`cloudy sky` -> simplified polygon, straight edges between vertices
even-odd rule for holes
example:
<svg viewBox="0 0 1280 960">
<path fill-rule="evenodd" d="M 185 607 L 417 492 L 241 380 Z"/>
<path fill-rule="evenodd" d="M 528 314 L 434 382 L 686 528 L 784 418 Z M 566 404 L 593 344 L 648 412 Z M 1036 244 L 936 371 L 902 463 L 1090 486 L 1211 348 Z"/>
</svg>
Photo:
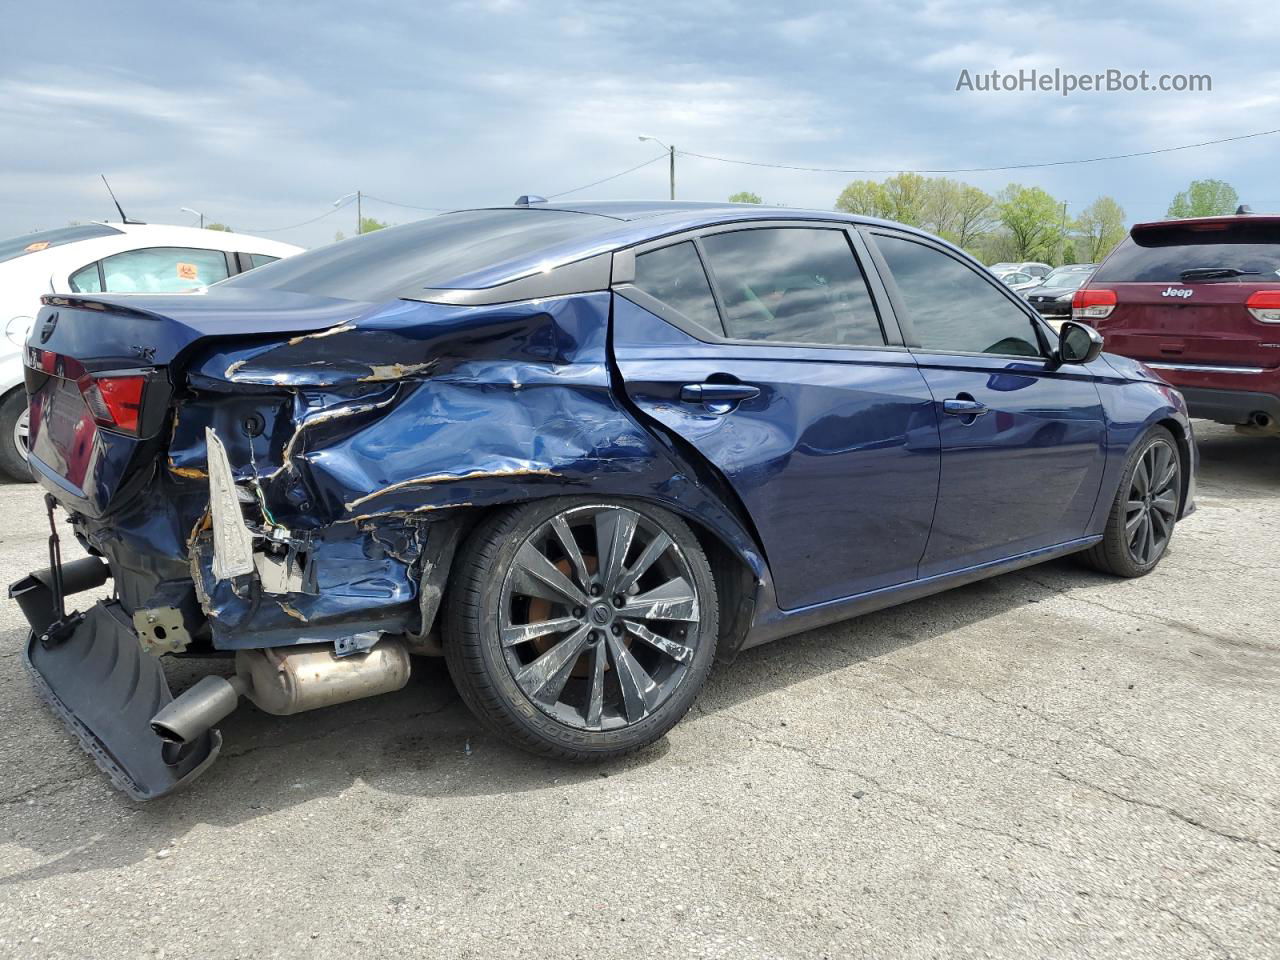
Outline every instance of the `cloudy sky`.
<svg viewBox="0 0 1280 960">
<path fill-rule="evenodd" d="M 1280 127 L 1280 20 L 1265 2 L 950 2 L 779 3 L 489 0 L 485 2 L 265 3 L 232 1 L 173 5 L 63 1 L 13 6 L 0 39 L 0 237 L 115 214 L 97 176 L 105 171 L 130 216 L 152 222 L 193 223 L 179 208 L 192 207 L 239 229 L 312 246 L 354 229 L 355 211 L 331 203 L 357 188 L 373 196 L 365 213 L 398 223 L 430 214 L 423 209 L 510 203 L 519 193 L 559 194 L 644 162 L 660 149 L 636 138 L 646 133 L 690 152 L 802 166 L 887 169 L 983 167 L 1143 151 Z M 1133 221 L 1161 217 L 1172 194 L 1200 176 L 1227 179 L 1254 208 L 1280 209 L 1280 135 L 1138 159 L 958 177 L 992 191 L 1011 181 L 1043 187 L 1077 211 L 1102 192 L 1117 197 Z M 959 71 L 1055 69 L 1079 73 L 1117 70 L 1211 74 L 1212 93 L 957 93 Z M 786 171 L 678 157 L 677 190 L 682 199 L 722 199 L 743 188 L 783 204 L 829 208 L 851 174 Z M 667 169 L 663 160 L 570 196 L 575 199 L 660 198 L 667 194 Z"/>
</svg>

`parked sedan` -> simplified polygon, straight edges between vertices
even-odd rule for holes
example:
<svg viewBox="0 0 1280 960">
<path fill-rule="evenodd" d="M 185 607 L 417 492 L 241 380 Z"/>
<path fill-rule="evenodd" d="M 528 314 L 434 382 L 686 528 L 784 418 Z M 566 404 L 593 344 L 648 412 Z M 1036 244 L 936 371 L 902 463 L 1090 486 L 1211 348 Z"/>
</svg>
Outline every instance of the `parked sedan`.
<svg viewBox="0 0 1280 960">
<path fill-rule="evenodd" d="M 1027 273 L 1019 271 L 1009 271 L 997 273 L 997 277 L 1008 287 L 1015 292 L 1022 292 L 1040 286 L 1042 282 L 1041 278 L 1035 277 Z"/>
<path fill-rule="evenodd" d="M 988 268 L 994 273 L 998 275 L 1003 273 L 1016 272 L 1024 273 L 1038 280 L 1042 279 L 1054 269 L 1046 263 L 1033 261 L 1025 262 L 1000 262 L 992 265 Z"/>
<path fill-rule="evenodd" d="M 207 768 L 221 741 L 215 725 L 245 697 L 270 713 L 288 714 L 403 687 L 413 654 L 442 654 L 465 703 L 503 740 L 561 760 L 596 760 L 626 754 L 658 739 L 689 710 L 714 663 L 760 643 L 1067 554 L 1122 578 L 1154 570 L 1194 498 L 1194 442 L 1181 395 L 1139 364 L 1102 354 L 1099 335 L 1072 321 L 1056 337 L 1030 307 L 959 249 L 915 229 L 833 213 L 732 205 L 621 203 L 554 207 L 536 202 L 509 208 L 460 211 L 301 254 L 186 297 L 125 298 L 89 292 L 47 296 L 27 348 L 32 467 L 92 556 L 35 573 L 10 587 L 34 629 L 26 653 L 41 691 L 124 789 L 140 799 L 165 793 Z M 236 676 L 210 675 L 172 699 L 159 655 L 234 653 Z M 110 579 L 113 598 L 67 614 L 62 600 Z"/>
<path fill-rule="evenodd" d="M 26 465 L 27 423 L 21 352 L 43 293 L 173 293 L 206 285 L 300 251 L 299 246 L 223 231 L 139 223 L 89 223 L 33 233 L 0 241 L 0 322 L 5 322 L 5 338 L 0 343 L 0 476 L 29 483 L 31 477 Z"/>
<path fill-rule="evenodd" d="M 1026 290 L 1024 295 L 1033 308 L 1056 329 L 1062 321 L 1071 317 L 1071 305 L 1074 292 L 1086 282 L 1096 268 L 1097 264 L 1070 264 L 1056 268 L 1047 276 L 1042 284 Z"/>
</svg>

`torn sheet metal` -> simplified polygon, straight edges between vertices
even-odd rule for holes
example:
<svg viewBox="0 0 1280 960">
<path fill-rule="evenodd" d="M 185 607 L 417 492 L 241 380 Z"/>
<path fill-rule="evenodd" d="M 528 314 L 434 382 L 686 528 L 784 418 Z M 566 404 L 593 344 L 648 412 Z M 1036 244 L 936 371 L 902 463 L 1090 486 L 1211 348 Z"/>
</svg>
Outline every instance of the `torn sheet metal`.
<svg viewBox="0 0 1280 960">
<path fill-rule="evenodd" d="M 213 429 L 209 426 L 206 431 L 209 465 L 210 506 L 214 552 L 212 568 L 216 579 L 226 580 L 252 573 L 255 568 L 253 554 L 253 536 L 244 521 L 234 479 L 224 446 Z"/>
</svg>

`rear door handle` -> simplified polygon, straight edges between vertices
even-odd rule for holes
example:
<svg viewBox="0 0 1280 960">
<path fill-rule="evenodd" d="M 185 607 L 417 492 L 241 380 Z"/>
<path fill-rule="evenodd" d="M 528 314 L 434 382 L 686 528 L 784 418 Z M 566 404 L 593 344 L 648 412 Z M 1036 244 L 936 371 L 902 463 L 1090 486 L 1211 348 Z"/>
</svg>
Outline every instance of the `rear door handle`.
<svg viewBox="0 0 1280 960">
<path fill-rule="evenodd" d="M 980 416 L 988 412 L 988 408 L 984 403 L 971 399 L 958 399 L 946 399 L 943 404 L 944 413 L 949 415 L 967 417 L 973 417 Z"/>
<path fill-rule="evenodd" d="M 761 393 L 759 388 L 748 384 L 734 383 L 717 383 L 705 382 L 685 385 L 680 389 L 680 400 L 690 403 L 730 403 L 755 398 Z"/>
</svg>

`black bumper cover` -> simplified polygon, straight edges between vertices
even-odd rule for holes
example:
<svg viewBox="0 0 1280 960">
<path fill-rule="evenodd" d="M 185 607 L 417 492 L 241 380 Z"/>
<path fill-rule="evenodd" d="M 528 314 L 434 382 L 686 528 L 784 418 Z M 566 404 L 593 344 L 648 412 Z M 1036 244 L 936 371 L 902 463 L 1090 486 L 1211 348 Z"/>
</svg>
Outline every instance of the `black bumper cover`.
<svg viewBox="0 0 1280 960">
<path fill-rule="evenodd" d="M 149 800 L 174 791 L 202 773 L 215 760 L 222 743 L 218 730 L 211 730 L 181 752 L 151 731 L 150 719 L 173 698 L 159 660 L 143 652 L 129 618 L 116 601 L 101 601 L 89 609 L 70 631 L 49 631 L 53 607 L 51 591 L 39 574 L 34 574 L 10 586 L 10 595 L 18 599 L 33 629 L 27 643 L 24 658 L 38 692 L 117 787 L 136 800 Z M 65 581 L 71 593 L 77 567 L 86 561 L 64 565 Z M 80 581 L 92 586 L 92 574 Z"/>
</svg>

